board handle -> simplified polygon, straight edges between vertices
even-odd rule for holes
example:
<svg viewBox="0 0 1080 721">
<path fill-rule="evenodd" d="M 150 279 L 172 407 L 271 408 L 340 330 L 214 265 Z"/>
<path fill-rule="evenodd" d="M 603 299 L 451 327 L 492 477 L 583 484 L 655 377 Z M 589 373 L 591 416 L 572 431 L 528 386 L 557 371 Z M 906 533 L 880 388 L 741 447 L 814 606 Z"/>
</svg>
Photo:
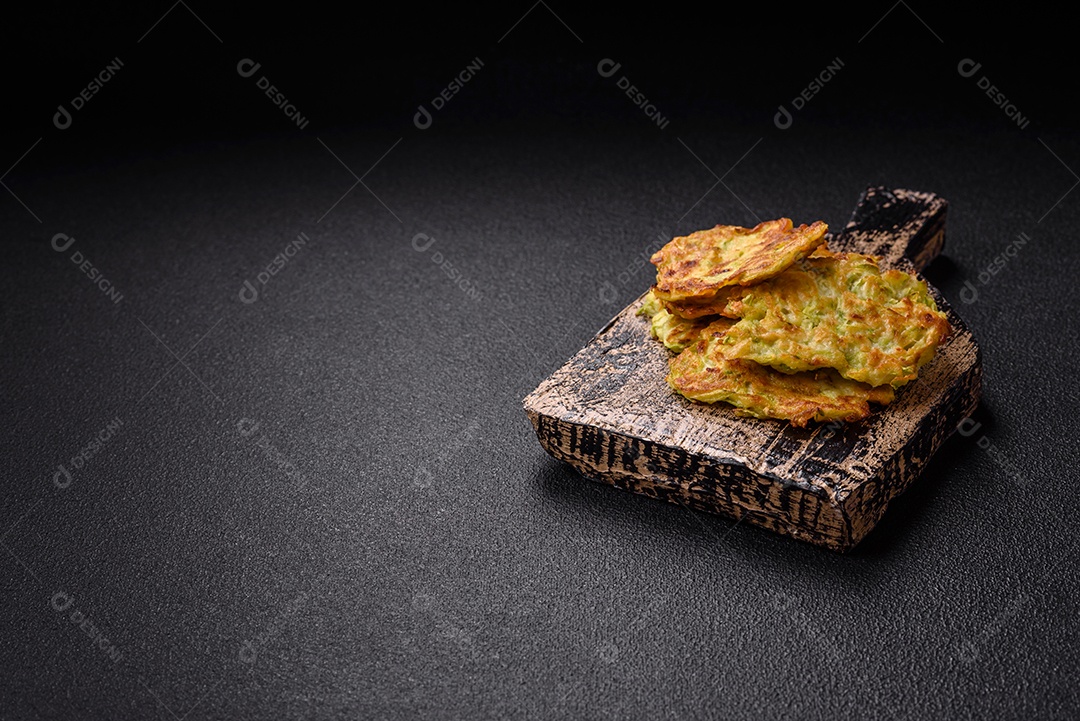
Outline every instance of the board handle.
<svg viewBox="0 0 1080 721">
<path fill-rule="evenodd" d="M 881 256 L 883 267 L 898 267 L 906 259 L 920 272 L 942 252 L 944 246 L 947 202 L 935 193 L 898 189 L 891 190 L 878 186 L 864 191 L 848 223 L 840 233 L 829 236 L 830 249 Z"/>
</svg>

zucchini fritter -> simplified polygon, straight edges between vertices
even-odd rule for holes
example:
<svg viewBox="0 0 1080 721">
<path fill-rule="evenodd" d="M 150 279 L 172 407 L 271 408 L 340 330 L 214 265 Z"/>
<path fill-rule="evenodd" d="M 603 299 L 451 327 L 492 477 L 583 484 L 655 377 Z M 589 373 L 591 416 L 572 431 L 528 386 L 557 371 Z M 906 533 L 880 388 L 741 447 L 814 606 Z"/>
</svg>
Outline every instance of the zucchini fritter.
<svg viewBox="0 0 1080 721">
<path fill-rule="evenodd" d="M 737 285 L 723 288 L 714 296 L 705 300 L 691 299 L 663 303 L 667 310 L 681 318 L 694 319 L 712 315 L 717 315 L 734 318 L 739 317 L 732 314 L 728 307 L 729 303 L 742 297 L 747 291 L 747 285 Z M 833 256 L 824 240 L 807 258 L 812 258 Z"/>
<path fill-rule="evenodd" d="M 663 302 L 658 299 L 652 289 L 645 294 L 642 306 L 637 310 L 637 315 L 644 316 L 651 318 L 657 313 L 664 308 Z"/>
<path fill-rule="evenodd" d="M 742 319 L 724 336 L 723 351 L 726 358 L 754 361 L 788 373 L 833 367 L 845 378 L 877 386 L 887 384 L 897 388 L 916 378 L 919 368 L 932 358 L 938 345 L 952 331 L 944 313 L 939 311 L 925 283 L 899 270 L 880 271 L 876 257 L 853 253 L 821 254 L 810 257 L 768 280 L 747 289 L 742 296 L 729 302 L 724 314 Z"/>
<path fill-rule="evenodd" d="M 671 313 L 657 297 L 650 290 L 638 314 L 648 316 L 651 322 L 650 330 L 653 337 L 658 339 L 669 349 L 677 353 L 697 341 L 701 333 L 715 318 L 707 317 L 693 320 L 685 319 Z"/>
<path fill-rule="evenodd" d="M 694 319 L 712 315 L 728 315 L 727 305 L 733 300 L 738 298 L 747 288 L 738 285 L 722 289 L 714 296 L 704 301 L 688 300 L 669 302 L 663 302 L 664 307 L 673 314 L 683 319 Z"/>
<path fill-rule="evenodd" d="M 828 225 L 820 221 L 795 228 L 789 218 L 762 222 L 752 229 L 720 225 L 673 239 L 651 257 L 651 262 L 657 266 L 657 280 L 653 290 L 661 300 L 672 302 L 691 299 L 700 302 L 714 299 L 721 290 L 730 286 L 754 284 L 778 274 L 796 261 L 809 255 L 823 240 Z"/>
<path fill-rule="evenodd" d="M 790 374 L 782 373 L 753 361 L 727 359 L 724 354 L 724 339 L 735 321 L 720 318 L 705 329 L 700 340 L 684 350 L 671 361 L 667 380 L 673 389 L 689 399 L 706 402 L 724 401 L 736 406 L 736 414 L 761 418 L 788 419 L 794 426 L 805 427 L 809 421 L 857 421 L 870 415 L 869 402 L 887 404 L 893 400 L 894 392 L 890 386 L 875 387 L 843 378 L 834 370 L 828 369 Z"/>
</svg>

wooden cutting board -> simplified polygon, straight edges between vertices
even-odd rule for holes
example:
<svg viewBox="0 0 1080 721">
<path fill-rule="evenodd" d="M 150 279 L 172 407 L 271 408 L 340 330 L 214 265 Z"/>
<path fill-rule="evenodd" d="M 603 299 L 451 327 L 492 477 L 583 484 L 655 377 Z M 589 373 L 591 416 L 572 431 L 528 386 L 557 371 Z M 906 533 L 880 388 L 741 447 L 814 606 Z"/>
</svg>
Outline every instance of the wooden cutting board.
<svg viewBox="0 0 1080 721">
<path fill-rule="evenodd" d="M 732 516 L 762 527 L 838 551 L 851 550 L 880 521 L 890 502 L 914 481 L 943 442 L 978 405 L 982 373 L 980 352 L 969 330 L 934 287 L 929 288 L 941 310 L 946 312 L 954 331 L 916 380 L 898 390 L 894 402 L 860 423 L 817 424 L 801 430 L 784 421 L 738 417 L 729 404 L 695 404 L 672 391 L 665 381 L 670 353 L 650 335 L 648 320 L 636 315 L 644 296 L 627 306 L 580 351 L 524 399 L 524 407 L 542 446 L 554 457 L 573 466 L 586 478 L 696 509 Z M 947 202 L 932 193 L 871 188 L 862 195 L 846 228 L 829 238 L 830 249 L 881 255 L 882 265 L 916 273 L 943 251 Z"/>
</svg>

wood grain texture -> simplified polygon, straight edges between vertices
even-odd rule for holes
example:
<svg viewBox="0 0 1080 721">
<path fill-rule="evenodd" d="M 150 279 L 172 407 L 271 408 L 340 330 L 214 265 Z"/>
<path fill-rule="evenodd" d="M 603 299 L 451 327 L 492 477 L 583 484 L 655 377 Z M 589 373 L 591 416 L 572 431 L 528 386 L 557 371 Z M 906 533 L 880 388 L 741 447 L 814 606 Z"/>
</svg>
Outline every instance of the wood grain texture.
<svg viewBox="0 0 1080 721">
<path fill-rule="evenodd" d="M 762 527 L 838 551 L 851 550 L 878 522 L 892 500 L 913 482 L 942 443 L 976 407 L 981 389 L 981 357 L 971 333 L 939 293 L 930 287 L 937 304 L 948 316 L 954 332 L 915 381 L 898 390 L 895 402 L 860 423 L 815 425 L 801 430 L 784 421 L 742 418 L 727 404 L 696 404 L 673 392 L 665 381 L 670 353 L 649 334 L 648 320 L 637 315 L 643 296 L 621 311 L 593 340 L 524 399 L 524 407 L 542 446 L 555 458 L 567 462 L 587 478 L 696 509 L 733 516 Z M 945 235 L 946 201 L 931 193 L 873 188 L 863 193 L 848 225 L 828 241 L 833 249 L 882 255 L 882 265 L 916 273 L 942 251 Z"/>
</svg>

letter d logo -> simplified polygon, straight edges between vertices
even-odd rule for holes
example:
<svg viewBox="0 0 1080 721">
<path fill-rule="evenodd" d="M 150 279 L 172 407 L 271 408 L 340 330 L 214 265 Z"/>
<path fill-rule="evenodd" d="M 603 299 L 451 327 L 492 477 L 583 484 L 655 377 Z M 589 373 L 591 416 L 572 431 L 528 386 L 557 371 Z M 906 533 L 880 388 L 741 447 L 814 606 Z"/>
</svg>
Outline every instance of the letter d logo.
<svg viewBox="0 0 1080 721">
<path fill-rule="evenodd" d="M 601 77 L 608 78 L 615 74 L 621 67 L 621 63 L 617 63 L 608 57 L 600 61 L 597 66 L 597 72 Z"/>
<path fill-rule="evenodd" d="M 430 113 L 423 104 L 418 106 L 418 110 L 413 119 L 414 125 L 421 130 L 426 130 L 432 125 L 432 117 Z"/>
<path fill-rule="evenodd" d="M 244 286 L 240 290 L 238 296 L 241 301 L 246 304 L 254 303 L 258 298 L 258 291 L 249 280 L 244 280 Z"/>
<path fill-rule="evenodd" d="M 613 284 L 608 281 L 604 281 L 603 285 L 599 290 L 599 299 L 606 304 L 613 304 L 618 298 L 618 290 Z"/>
<path fill-rule="evenodd" d="M 960 61 L 957 67 L 958 72 L 961 77 L 968 78 L 974 75 L 981 67 L 981 63 L 977 63 L 973 60 L 969 58 L 965 58 Z"/>
<path fill-rule="evenodd" d="M 957 430 L 963 437 L 969 437 L 978 431 L 981 426 L 981 422 L 976 422 L 969 417 L 965 417 L 957 426 Z"/>
<path fill-rule="evenodd" d="M 260 425 L 258 422 L 247 418 L 242 418 L 236 424 L 238 432 L 244 437 L 249 437 L 257 431 Z"/>
<path fill-rule="evenodd" d="M 65 489 L 70 486 L 73 477 L 63 464 L 58 466 L 58 471 L 54 474 L 53 479 L 54 484 L 60 489 Z"/>
<path fill-rule="evenodd" d="M 793 123 L 793 117 L 784 105 L 779 105 L 778 111 L 774 117 L 774 123 L 778 129 L 785 130 L 791 127 Z"/>
<path fill-rule="evenodd" d="M 257 657 L 257 651 L 252 642 L 246 639 L 241 645 L 238 653 L 238 657 L 241 662 L 246 664 L 250 664 L 254 663 Z"/>
<path fill-rule="evenodd" d="M 58 233 L 53 236 L 51 243 L 54 250 L 58 252 L 64 252 L 75 242 L 75 238 L 69 236 L 63 233 Z M 58 244 L 58 241 L 63 244 Z"/>
<path fill-rule="evenodd" d="M 977 301 L 979 296 L 979 293 L 976 287 L 969 281 L 965 281 L 965 287 L 960 292 L 961 300 L 966 304 L 971 304 Z"/>
<path fill-rule="evenodd" d="M 436 240 L 424 233 L 417 233 L 412 240 L 412 245 L 416 251 L 421 252 L 427 251 Z M 418 241 L 422 241 L 419 244 Z"/>
<path fill-rule="evenodd" d="M 255 63 L 251 58 L 245 58 L 237 63 L 237 71 L 240 76 L 246 78 L 250 77 L 261 68 L 261 63 Z"/>
<path fill-rule="evenodd" d="M 72 605 L 73 599 L 70 595 L 62 591 L 58 591 L 51 597 L 51 604 L 54 609 L 59 612 L 63 612 Z"/>
<path fill-rule="evenodd" d="M 58 111 L 54 115 L 53 122 L 56 127 L 61 130 L 67 129 L 72 124 L 72 116 L 63 104 L 58 105 Z"/>
</svg>

